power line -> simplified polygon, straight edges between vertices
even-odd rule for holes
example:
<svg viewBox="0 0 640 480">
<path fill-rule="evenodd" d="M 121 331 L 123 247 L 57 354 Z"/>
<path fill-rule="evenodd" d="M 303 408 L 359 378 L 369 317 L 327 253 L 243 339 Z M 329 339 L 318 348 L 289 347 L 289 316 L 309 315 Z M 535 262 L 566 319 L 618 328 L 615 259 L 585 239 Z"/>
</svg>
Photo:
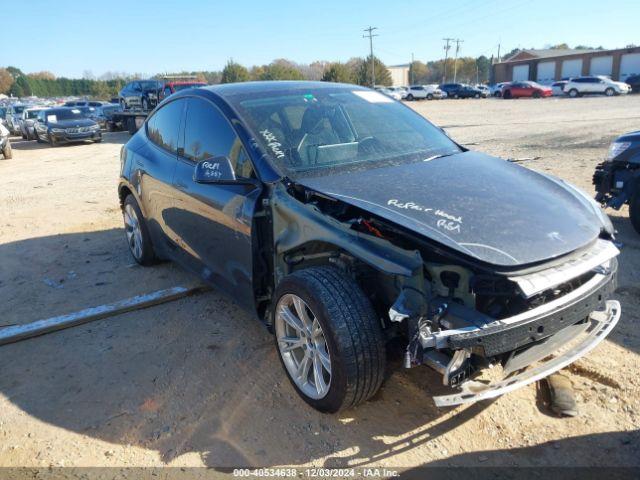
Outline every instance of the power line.
<svg viewBox="0 0 640 480">
<path fill-rule="evenodd" d="M 377 30 L 377 27 L 373 27 L 369 26 L 368 28 L 364 29 L 365 32 L 369 32 L 365 35 L 363 35 L 363 38 L 369 38 L 370 48 L 371 73 L 371 87 L 373 88 L 375 85 L 375 65 L 373 53 L 373 37 L 379 36 L 377 34 L 373 34 L 373 31 Z"/>
</svg>

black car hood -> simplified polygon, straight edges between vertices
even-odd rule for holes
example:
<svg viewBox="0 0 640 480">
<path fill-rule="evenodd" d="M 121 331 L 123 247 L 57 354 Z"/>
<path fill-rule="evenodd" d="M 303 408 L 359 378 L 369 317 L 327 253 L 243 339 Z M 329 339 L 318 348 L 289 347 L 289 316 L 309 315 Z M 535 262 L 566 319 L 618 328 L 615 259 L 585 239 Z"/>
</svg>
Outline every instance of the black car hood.
<svg viewBox="0 0 640 480">
<path fill-rule="evenodd" d="M 605 225 L 597 206 L 571 186 L 553 177 L 537 173 L 513 163 L 476 152 L 466 152 L 429 161 L 315 178 L 304 178 L 295 181 L 309 188 L 363 209 L 396 224 L 421 234 L 461 253 L 486 263 L 506 267 L 526 265 L 558 257 L 588 245 L 598 237 Z"/>
<path fill-rule="evenodd" d="M 91 126 L 97 124 L 93 120 L 86 118 L 79 118 L 77 119 L 63 120 L 59 120 L 54 123 L 50 122 L 49 125 L 52 128 L 63 128 L 84 127 Z"/>
</svg>

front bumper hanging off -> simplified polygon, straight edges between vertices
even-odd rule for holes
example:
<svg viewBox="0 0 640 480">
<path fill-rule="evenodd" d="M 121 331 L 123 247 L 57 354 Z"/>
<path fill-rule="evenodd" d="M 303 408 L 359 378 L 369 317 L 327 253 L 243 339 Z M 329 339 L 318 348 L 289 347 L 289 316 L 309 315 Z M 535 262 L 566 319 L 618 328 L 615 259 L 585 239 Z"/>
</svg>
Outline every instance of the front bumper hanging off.
<svg viewBox="0 0 640 480">
<path fill-rule="evenodd" d="M 529 384 L 546 377 L 570 364 L 585 355 L 599 344 L 612 330 L 619 321 L 621 310 L 619 302 L 614 300 L 610 300 L 605 303 L 605 311 L 594 311 L 589 314 L 589 321 L 579 342 L 562 353 L 539 362 L 535 366 L 520 370 L 497 382 L 488 384 L 472 381 L 464 382 L 461 387 L 461 391 L 454 394 L 433 397 L 436 405 L 440 407 L 444 407 L 479 401 L 493 398 L 515 390 Z M 555 335 L 562 335 L 562 330 Z"/>
</svg>

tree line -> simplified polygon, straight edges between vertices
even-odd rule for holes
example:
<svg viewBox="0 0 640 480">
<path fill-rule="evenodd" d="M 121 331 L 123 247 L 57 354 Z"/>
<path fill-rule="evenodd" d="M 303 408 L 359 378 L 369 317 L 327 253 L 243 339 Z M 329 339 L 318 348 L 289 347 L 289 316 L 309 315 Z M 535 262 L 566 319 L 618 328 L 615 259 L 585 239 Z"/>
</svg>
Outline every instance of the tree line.
<svg viewBox="0 0 640 480">
<path fill-rule="evenodd" d="M 251 81 L 288 80 L 316 80 L 347 83 L 370 86 L 372 65 L 375 73 L 375 85 L 392 85 L 391 75 L 385 64 L 379 58 L 370 56 L 366 58 L 354 57 L 345 62 L 332 62 L 318 61 L 308 64 L 301 64 L 285 59 L 277 59 L 266 65 L 258 65 L 248 68 L 230 59 L 221 71 L 213 71 L 177 72 L 171 75 L 190 75 L 201 81 L 210 84 Z M 89 72 L 85 72 L 84 78 L 76 78 L 56 77 L 53 73 L 45 71 L 26 74 L 16 67 L 10 66 L 5 68 L 0 68 L 0 93 L 20 97 L 36 96 L 41 97 L 84 96 L 106 99 L 116 96 L 125 84 L 131 80 L 143 78 L 141 74 L 133 75 L 107 72 L 100 78 L 96 78 Z M 456 76 L 457 81 L 473 83 L 487 81 L 489 77 L 490 61 L 487 57 L 482 56 L 476 59 L 467 57 L 457 59 Z M 444 76 L 444 59 L 425 63 L 416 60 L 410 64 L 409 81 L 416 84 L 440 83 Z M 454 60 L 449 58 L 446 67 L 448 80 L 453 80 Z M 163 74 L 156 74 L 152 78 L 162 78 Z"/>
</svg>

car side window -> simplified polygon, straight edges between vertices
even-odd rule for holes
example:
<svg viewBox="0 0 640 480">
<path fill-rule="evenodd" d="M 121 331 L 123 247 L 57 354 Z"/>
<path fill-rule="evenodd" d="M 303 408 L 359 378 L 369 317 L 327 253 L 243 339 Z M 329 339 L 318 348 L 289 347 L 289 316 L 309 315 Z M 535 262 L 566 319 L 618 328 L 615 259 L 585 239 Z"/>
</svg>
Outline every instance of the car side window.
<svg viewBox="0 0 640 480">
<path fill-rule="evenodd" d="M 184 132 L 184 157 L 195 162 L 217 156 L 225 156 L 229 158 L 237 176 L 248 178 L 253 176 L 253 171 L 250 160 L 234 130 L 229 122 L 216 106 L 202 98 L 192 97 L 188 99 Z"/>
<path fill-rule="evenodd" d="M 177 154 L 179 131 L 184 106 L 184 102 L 181 98 L 165 105 L 155 113 L 147 122 L 147 137 L 155 144 L 171 153 Z"/>
</svg>

